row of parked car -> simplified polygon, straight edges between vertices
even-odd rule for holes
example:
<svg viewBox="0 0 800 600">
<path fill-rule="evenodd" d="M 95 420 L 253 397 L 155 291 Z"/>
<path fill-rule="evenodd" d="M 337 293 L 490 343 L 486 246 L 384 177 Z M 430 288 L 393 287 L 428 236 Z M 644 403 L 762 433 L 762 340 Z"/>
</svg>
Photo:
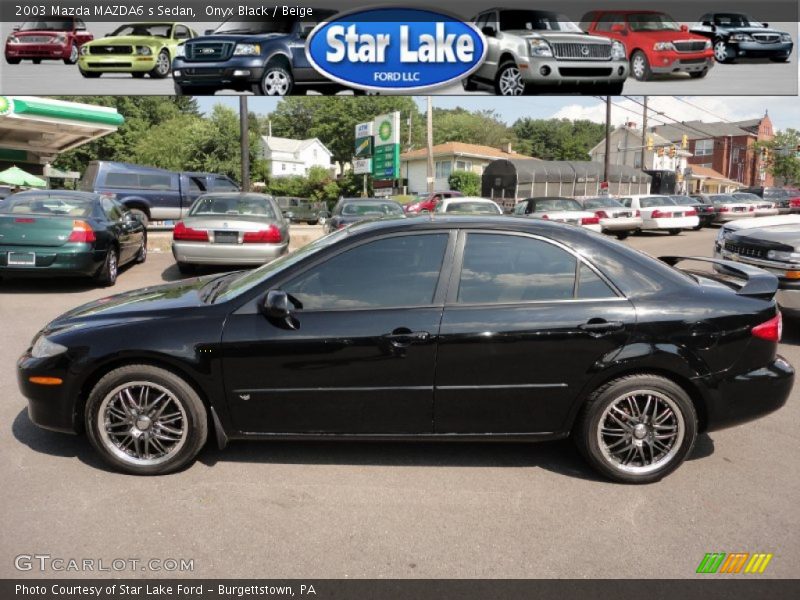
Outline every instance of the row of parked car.
<svg viewBox="0 0 800 600">
<path fill-rule="evenodd" d="M 778 63 L 788 61 L 794 48 L 793 36 L 741 13 L 705 13 L 691 27 L 679 24 L 665 12 L 638 10 L 595 10 L 584 15 L 579 25 L 564 15 L 549 11 L 494 8 L 474 16 L 472 21 L 488 41 L 487 57 L 476 72 L 461 82 L 468 92 L 487 86 L 500 95 L 518 95 L 539 87 L 590 84 L 595 92 L 619 94 L 629 74 L 643 82 L 661 74 L 687 73 L 694 78 L 704 78 L 716 62 L 729 63 L 741 58 L 767 58 Z M 305 52 L 297 52 L 316 24 L 337 14 L 335 9 L 313 9 L 313 19 L 292 16 L 262 21 L 240 21 L 232 18 L 201 36 L 185 24 L 172 22 L 124 24 L 97 41 L 80 18 L 26 22 L 16 27 L 5 43 L 6 62 L 17 65 L 25 58 L 37 63 L 47 59 L 63 60 L 66 64 L 77 64 L 83 77 L 96 78 L 105 73 L 131 73 L 132 77 L 174 78 L 176 94 L 206 95 L 225 88 L 270 95 L 284 95 L 311 89 L 335 92 L 344 87 L 324 77 L 310 62 Z"/>
</svg>

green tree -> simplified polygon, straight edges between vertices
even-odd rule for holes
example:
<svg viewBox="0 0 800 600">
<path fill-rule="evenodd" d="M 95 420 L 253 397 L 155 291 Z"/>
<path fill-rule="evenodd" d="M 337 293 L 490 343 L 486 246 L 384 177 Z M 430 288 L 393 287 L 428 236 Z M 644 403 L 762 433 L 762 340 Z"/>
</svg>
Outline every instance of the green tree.
<svg viewBox="0 0 800 600">
<path fill-rule="evenodd" d="M 433 114 L 434 136 L 434 144 L 449 142 L 460 142 L 490 146 L 496 148 L 500 148 L 510 143 L 515 147 L 517 140 L 516 134 L 492 110 L 472 111 L 460 107 L 453 109 L 434 109 Z"/>
<path fill-rule="evenodd" d="M 481 179 L 478 174 L 470 171 L 456 170 L 451 172 L 448 181 L 450 189 L 461 192 L 467 196 L 479 196 L 481 189 Z"/>
<path fill-rule="evenodd" d="M 764 145 L 769 149 L 769 157 L 767 163 L 767 167 L 770 173 L 784 185 L 795 185 L 800 184 L 800 157 L 797 152 L 800 148 L 800 132 L 791 128 L 777 133 L 774 138 Z"/>
<path fill-rule="evenodd" d="M 527 155 L 546 160 L 589 160 L 589 150 L 602 140 L 605 134 L 605 125 L 586 120 L 571 121 L 566 119 L 538 119 L 524 118 L 517 121 L 512 125 L 512 129 L 519 141 L 519 151 Z"/>
</svg>

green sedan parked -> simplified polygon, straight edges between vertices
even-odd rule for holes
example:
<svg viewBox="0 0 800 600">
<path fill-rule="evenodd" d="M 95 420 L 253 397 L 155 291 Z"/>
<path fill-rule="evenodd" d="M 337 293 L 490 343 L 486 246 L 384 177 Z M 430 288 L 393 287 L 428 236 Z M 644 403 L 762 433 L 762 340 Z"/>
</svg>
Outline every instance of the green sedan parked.
<svg viewBox="0 0 800 600">
<path fill-rule="evenodd" d="M 105 286 L 114 285 L 120 267 L 131 262 L 143 263 L 147 255 L 147 241 L 145 227 L 132 212 L 116 201 L 93 193 L 50 190 L 23 192 L 5 198 L 0 205 L 0 277 L 32 275 L 49 277 L 60 275 L 93 277 L 98 284 Z"/>
<path fill-rule="evenodd" d="M 143 77 L 147 74 L 154 78 L 165 78 L 170 74 L 172 61 L 177 46 L 189 39 L 196 37 L 196 33 L 186 25 L 179 23 L 135 23 L 123 25 L 107 36 L 81 45 L 78 67 L 83 77 L 96 78 L 105 73 L 130 73 L 134 77 Z"/>
</svg>

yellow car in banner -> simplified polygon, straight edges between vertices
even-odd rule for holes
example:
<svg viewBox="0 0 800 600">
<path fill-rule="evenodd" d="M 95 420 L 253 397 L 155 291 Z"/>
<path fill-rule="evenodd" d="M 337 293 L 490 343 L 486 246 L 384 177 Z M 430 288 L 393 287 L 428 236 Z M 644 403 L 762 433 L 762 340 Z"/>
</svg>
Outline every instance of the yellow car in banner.
<svg viewBox="0 0 800 600">
<path fill-rule="evenodd" d="M 98 78 L 104 73 L 130 73 L 134 77 L 141 78 L 148 74 L 154 78 L 165 78 L 170 74 L 172 61 L 177 46 L 189 39 L 196 37 L 196 33 L 186 25 L 179 23 L 134 23 L 121 26 L 106 37 L 81 45 L 78 67 L 83 76 L 89 78 Z"/>
</svg>

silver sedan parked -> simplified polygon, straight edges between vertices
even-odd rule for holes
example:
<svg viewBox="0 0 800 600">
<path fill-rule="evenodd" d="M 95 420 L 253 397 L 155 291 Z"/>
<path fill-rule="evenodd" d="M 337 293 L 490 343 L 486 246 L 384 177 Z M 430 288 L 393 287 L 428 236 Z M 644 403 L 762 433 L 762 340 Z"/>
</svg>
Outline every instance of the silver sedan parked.
<svg viewBox="0 0 800 600">
<path fill-rule="evenodd" d="M 289 245 L 289 227 L 281 212 L 280 208 L 271 196 L 252 193 L 213 193 L 200 196 L 192 206 L 186 218 L 176 224 L 173 233 L 172 251 L 181 273 L 191 273 L 195 265 L 260 265 L 275 259 L 286 253 Z"/>
</svg>

